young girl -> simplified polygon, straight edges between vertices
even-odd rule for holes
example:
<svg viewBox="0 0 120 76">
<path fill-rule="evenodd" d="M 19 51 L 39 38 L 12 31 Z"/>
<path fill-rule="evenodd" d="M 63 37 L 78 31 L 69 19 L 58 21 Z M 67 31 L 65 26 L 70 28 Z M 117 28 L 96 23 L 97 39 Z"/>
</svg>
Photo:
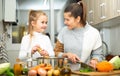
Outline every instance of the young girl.
<svg viewBox="0 0 120 76">
<path fill-rule="evenodd" d="M 53 48 L 50 41 L 49 37 L 46 35 L 42 33 L 46 30 L 47 26 L 48 19 L 46 14 L 43 12 L 39 10 L 31 10 L 29 14 L 29 24 L 28 31 L 28 35 L 25 35 L 22 39 L 21 46 L 19 54 L 19 57 L 21 60 L 26 58 L 27 56 L 27 54 L 31 54 L 32 57 L 35 58 L 42 56 L 54 56 L 54 53 Z"/>
</svg>

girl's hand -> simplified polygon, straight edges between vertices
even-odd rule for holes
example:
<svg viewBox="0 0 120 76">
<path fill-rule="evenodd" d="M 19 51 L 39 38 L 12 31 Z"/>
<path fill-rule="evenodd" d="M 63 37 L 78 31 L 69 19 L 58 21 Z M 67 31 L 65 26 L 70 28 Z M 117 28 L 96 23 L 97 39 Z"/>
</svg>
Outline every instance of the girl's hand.
<svg viewBox="0 0 120 76">
<path fill-rule="evenodd" d="M 41 52 L 40 50 L 40 54 L 43 56 L 49 56 L 48 52 L 46 50 L 42 50 Z"/>
<path fill-rule="evenodd" d="M 75 62 L 80 61 L 79 57 L 75 54 L 71 53 L 65 53 L 64 52 L 63 57 L 67 57 L 68 59 L 74 63 L 77 63 Z"/>
<path fill-rule="evenodd" d="M 98 61 L 97 59 L 91 59 L 90 63 L 88 64 L 94 68 L 96 68 L 96 63 L 97 65 Z"/>
<path fill-rule="evenodd" d="M 49 56 L 48 52 L 46 50 L 40 49 L 42 48 L 38 45 L 37 45 L 33 47 L 31 53 L 34 54 L 37 50 L 41 55 L 42 56 Z"/>
<path fill-rule="evenodd" d="M 37 51 L 39 50 L 37 49 L 41 47 L 38 45 L 37 45 L 33 47 L 31 53 L 33 54 Z"/>
</svg>

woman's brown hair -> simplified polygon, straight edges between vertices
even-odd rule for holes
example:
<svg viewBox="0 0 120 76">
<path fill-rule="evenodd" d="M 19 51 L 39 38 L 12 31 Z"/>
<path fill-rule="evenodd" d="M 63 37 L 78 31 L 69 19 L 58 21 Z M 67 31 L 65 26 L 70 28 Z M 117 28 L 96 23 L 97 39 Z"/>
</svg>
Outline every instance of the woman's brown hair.
<svg viewBox="0 0 120 76">
<path fill-rule="evenodd" d="M 84 2 L 82 1 L 77 2 L 79 3 L 73 3 L 69 5 L 65 8 L 64 12 L 70 12 L 71 13 L 71 17 L 72 15 L 75 19 L 76 18 L 79 16 L 81 17 L 81 19 L 80 23 L 82 23 L 84 27 L 86 24 L 86 6 Z"/>
</svg>

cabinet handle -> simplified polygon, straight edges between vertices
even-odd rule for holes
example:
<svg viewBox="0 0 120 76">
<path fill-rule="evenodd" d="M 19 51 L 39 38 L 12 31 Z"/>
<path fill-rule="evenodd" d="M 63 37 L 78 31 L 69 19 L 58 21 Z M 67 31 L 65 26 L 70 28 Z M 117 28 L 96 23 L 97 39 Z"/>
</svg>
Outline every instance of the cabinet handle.
<svg viewBox="0 0 120 76">
<path fill-rule="evenodd" d="M 120 0 L 117 0 L 117 11 L 119 15 L 120 13 Z"/>
<path fill-rule="evenodd" d="M 120 13 L 120 10 L 117 10 L 118 13 Z"/>
<path fill-rule="evenodd" d="M 105 13 L 105 7 L 106 3 L 102 3 L 100 4 L 101 10 L 101 14 L 100 19 L 105 19 L 106 18 Z"/>
</svg>

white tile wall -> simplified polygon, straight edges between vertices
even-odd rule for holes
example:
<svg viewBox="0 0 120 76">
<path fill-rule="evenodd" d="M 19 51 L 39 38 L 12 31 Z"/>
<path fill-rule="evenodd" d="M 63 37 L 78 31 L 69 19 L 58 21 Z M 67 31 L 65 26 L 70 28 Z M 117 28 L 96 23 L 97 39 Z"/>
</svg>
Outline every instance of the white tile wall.
<svg viewBox="0 0 120 76">
<path fill-rule="evenodd" d="M 110 54 L 115 55 L 120 55 L 120 44 L 119 40 L 120 36 L 120 24 L 115 24 L 117 25 L 113 25 L 112 27 L 107 28 L 103 28 L 103 41 L 105 41 L 106 42 L 108 46 L 108 52 L 109 50 Z"/>
<path fill-rule="evenodd" d="M 110 29 L 110 37 L 111 39 L 110 40 L 112 53 L 114 55 L 120 55 L 120 39 L 119 41 L 120 35 L 120 24 L 115 25 L 113 28 Z"/>
<path fill-rule="evenodd" d="M 11 64 L 11 66 L 12 68 L 15 63 L 16 61 L 17 56 L 18 58 L 19 51 L 17 50 L 8 50 L 8 54 L 9 60 Z"/>
</svg>

